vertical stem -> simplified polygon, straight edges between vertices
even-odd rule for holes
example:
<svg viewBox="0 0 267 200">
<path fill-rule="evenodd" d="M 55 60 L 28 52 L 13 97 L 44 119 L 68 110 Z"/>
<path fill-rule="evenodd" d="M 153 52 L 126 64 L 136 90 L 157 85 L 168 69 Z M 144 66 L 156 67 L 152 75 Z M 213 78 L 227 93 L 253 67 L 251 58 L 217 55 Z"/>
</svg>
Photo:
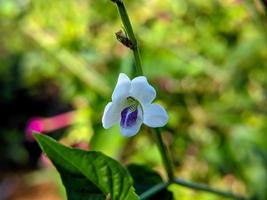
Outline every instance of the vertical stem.
<svg viewBox="0 0 267 200">
<path fill-rule="evenodd" d="M 157 141 L 158 148 L 160 151 L 160 152 L 164 166 L 168 176 L 169 181 L 173 181 L 174 180 L 174 176 L 173 169 L 170 158 L 167 153 L 167 149 L 165 145 L 164 144 L 161 133 L 159 129 L 160 128 L 158 128 L 154 129 L 154 130 L 156 138 L 156 143 Z"/>
<path fill-rule="evenodd" d="M 135 57 L 136 71 L 137 75 L 142 76 L 143 74 L 141 62 L 140 56 L 140 52 L 138 47 L 136 46 L 137 47 L 133 49 L 134 59 Z"/>
<path fill-rule="evenodd" d="M 117 5 L 118 9 L 122 22 L 129 37 L 133 45 L 133 48 L 132 48 L 135 60 L 136 68 L 136 72 L 138 76 L 142 76 L 143 74 L 142 66 L 141 61 L 140 51 L 138 45 L 135 35 L 133 31 L 131 23 L 124 5 L 122 1 L 123 0 L 111 0 Z"/>
</svg>

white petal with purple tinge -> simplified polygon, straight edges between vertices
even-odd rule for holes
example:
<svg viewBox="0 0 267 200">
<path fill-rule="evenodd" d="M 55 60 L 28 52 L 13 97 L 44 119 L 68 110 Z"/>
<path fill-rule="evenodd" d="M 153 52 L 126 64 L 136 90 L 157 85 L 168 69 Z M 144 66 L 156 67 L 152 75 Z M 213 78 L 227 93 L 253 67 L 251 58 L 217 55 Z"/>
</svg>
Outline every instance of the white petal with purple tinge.
<svg viewBox="0 0 267 200">
<path fill-rule="evenodd" d="M 154 88 L 149 84 L 146 78 L 147 77 L 141 76 L 134 78 L 131 83 L 131 88 L 129 93 L 130 93 L 129 95 L 133 97 L 137 100 L 144 106 L 147 104 L 149 104 L 154 100 L 156 96 L 156 92 Z"/>
<path fill-rule="evenodd" d="M 120 117 L 121 111 L 123 107 L 123 104 L 118 104 L 111 102 L 109 102 L 106 106 L 104 110 L 104 113 L 102 119 L 102 123 L 104 128 L 107 129 L 111 127 L 115 124 L 119 122 L 120 121 Z"/>
<path fill-rule="evenodd" d="M 121 101 L 123 99 L 127 98 L 129 95 L 129 91 L 131 87 L 131 82 L 127 75 L 123 73 L 120 73 L 117 83 L 112 95 L 112 99 L 113 103 L 115 101 Z"/>
<path fill-rule="evenodd" d="M 157 104 L 152 104 L 148 105 L 143 108 L 144 112 L 144 124 L 148 125 L 147 126 L 155 128 L 156 127 L 161 127 L 165 125 L 168 121 L 168 115 L 165 109 L 161 106 Z"/>
</svg>

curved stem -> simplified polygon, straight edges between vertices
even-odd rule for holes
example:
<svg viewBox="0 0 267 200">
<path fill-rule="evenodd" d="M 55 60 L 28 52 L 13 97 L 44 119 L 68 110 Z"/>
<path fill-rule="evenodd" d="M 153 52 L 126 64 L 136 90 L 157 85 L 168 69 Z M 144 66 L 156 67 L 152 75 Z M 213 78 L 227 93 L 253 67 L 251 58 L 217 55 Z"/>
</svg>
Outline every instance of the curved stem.
<svg viewBox="0 0 267 200">
<path fill-rule="evenodd" d="M 123 2 L 121 1 L 123 0 L 111 0 L 117 5 L 120 16 L 125 29 L 132 43 L 133 47 L 131 48 L 133 52 L 135 60 L 136 68 L 136 75 L 138 76 L 142 76 L 143 74 L 140 52 L 136 38 L 132 28 L 132 26 Z"/>
<path fill-rule="evenodd" d="M 164 189 L 169 186 L 170 183 L 168 182 L 164 182 L 160 183 L 154 186 L 146 191 L 140 195 L 140 200 L 144 200 L 149 198 L 155 194 L 156 194 Z"/>
<path fill-rule="evenodd" d="M 239 195 L 234 194 L 230 192 L 224 191 L 218 189 L 212 188 L 207 185 L 199 183 L 191 182 L 179 178 L 175 178 L 172 182 L 163 182 L 156 185 L 152 187 L 140 195 L 140 199 L 143 200 L 150 198 L 150 197 L 166 188 L 171 184 L 173 183 L 182 186 L 196 190 L 203 191 L 211 193 L 222 196 L 228 198 L 232 198 L 238 200 L 246 200 L 250 199 Z"/>
<path fill-rule="evenodd" d="M 224 191 L 217 189 L 212 188 L 207 185 L 203 184 L 197 183 L 186 181 L 182 179 L 178 178 L 175 178 L 173 182 L 173 183 L 186 187 L 197 190 L 205 191 L 211 193 L 212 193 L 226 197 L 231 198 L 233 198 L 239 200 L 243 200 L 247 199 L 247 198 L 233 194 L 234 193 Z"/>
</svg>

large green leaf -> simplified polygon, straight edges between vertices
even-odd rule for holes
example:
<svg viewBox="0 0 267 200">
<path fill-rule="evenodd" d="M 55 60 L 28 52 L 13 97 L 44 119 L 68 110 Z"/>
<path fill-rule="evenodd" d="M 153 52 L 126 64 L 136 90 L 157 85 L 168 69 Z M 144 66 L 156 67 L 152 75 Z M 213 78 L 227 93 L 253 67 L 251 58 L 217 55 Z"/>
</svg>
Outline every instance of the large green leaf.
<svg viewBox="0 0 267 200">
<path fill-rule="evenodd" d="M 61 175 L 62 181 L 66 189 L 67 195 L 69 200 L 103 200 L 107 199 L 118 200 L 137 200 L 140 198 L 135 194 L 131 177 L 127 170 L 116 161 L 106 156 L 100 152 L 92 151 L 89 152 L 78 149 L 69 148 L 59 143 L 47 136 L 36 134 L 34 136 L 38 142 L 42 149 L 54 164 Z"/>
</svg>

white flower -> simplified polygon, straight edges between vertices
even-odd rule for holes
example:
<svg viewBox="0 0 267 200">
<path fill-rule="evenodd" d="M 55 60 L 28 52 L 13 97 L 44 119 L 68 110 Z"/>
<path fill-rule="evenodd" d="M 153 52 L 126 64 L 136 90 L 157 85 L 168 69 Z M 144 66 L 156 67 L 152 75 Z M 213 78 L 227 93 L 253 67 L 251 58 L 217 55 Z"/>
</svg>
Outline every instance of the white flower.
<svg viewBox="0 0 267 200">
<path fill-rule="evenodd" d="M 156 96 L 156 92 L 154 88 L 148 83 L 146 77 L 142 76 L 136 77 L 131 81 L 126 74 L 120 73 L 117 84 L 113 92 L 112 97 L 112 102 L 110 102 L 106 105 L 102 119 L 103 128 L 107 129 L 118 123 L 120 124 L 120 128 L 122 135 L 129 137 L 134 135 L 138 133 L 142 124 L 143 123 L 150 127 L 162 127 L 167 123 L 168 119 L 168 115 L 163 107 L 157 104 L 152 104 L 152 102 Z"/>
</svg>

